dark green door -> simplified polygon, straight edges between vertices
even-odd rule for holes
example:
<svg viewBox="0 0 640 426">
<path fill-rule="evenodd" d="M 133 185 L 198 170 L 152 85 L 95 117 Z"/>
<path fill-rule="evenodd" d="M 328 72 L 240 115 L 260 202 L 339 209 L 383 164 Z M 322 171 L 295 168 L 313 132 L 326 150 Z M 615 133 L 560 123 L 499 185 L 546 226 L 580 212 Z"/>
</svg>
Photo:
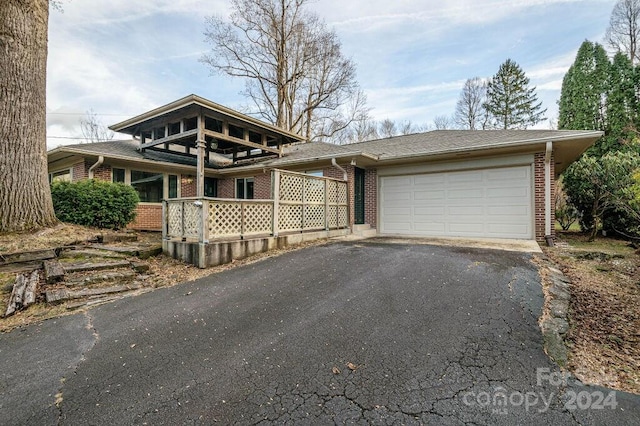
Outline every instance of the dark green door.
<svg viewBox="0 0 640 426">
<path fill-rule="evenodd" d="M 355 224 L 364 224 L 365 222 L 364 202 L 365 192 L 365 170 L 355 167 L 354 184 L 354 214 Z"/>
</svg>

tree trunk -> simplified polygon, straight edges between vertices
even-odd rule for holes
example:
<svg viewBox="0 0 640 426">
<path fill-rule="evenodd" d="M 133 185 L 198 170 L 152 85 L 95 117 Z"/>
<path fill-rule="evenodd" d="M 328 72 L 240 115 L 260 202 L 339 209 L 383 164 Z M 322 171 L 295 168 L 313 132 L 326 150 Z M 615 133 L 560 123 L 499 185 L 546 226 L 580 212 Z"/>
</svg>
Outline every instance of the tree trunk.
<svg viewBox="0 0 640 426">
<path fill-rule="evenodd" d="M 46 148 L 46 71 L 49 0 L 4 0 L 0 12 L 0 231 L 14 231 L 49 226 L 56 223 L 48 181 Z"/>
</svg>

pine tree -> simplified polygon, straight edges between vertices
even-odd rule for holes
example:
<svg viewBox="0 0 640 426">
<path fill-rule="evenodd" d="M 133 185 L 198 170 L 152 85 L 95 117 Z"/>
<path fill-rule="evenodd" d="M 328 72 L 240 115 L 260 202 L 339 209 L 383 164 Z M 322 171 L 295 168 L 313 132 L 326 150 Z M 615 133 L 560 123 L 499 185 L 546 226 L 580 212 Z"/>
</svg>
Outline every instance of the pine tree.
<svg viewBox="0 0 640 426">
<path fill-rule="evenodd" d="M 558 125 L 559 129 L 580 130 L 605 130 L 606 107 L 605 103 L 607 87 L 607 81 L 610 67 L 606 52 L 602 45 L 585 40 L 579 49 L 575 60 L 564 77 L 559 104 L 559 118 Z"/>
<path fill-rule="evenodd" d="M 487 86 L 487 100 L 484 106 L 487 111 L 494 118 L 494 127 L 502 129 L 525 129 L 529 126 L 534 125 L 546 119 L 544 115 L 546 109 L 541 109 L 542 103 L 538 101 L 535 91 L 535 87 L 529 88 L 530 81 L 518 64 L 508 58 L 500 67 L 496 75 L 492 77 Z"/>
</svg>

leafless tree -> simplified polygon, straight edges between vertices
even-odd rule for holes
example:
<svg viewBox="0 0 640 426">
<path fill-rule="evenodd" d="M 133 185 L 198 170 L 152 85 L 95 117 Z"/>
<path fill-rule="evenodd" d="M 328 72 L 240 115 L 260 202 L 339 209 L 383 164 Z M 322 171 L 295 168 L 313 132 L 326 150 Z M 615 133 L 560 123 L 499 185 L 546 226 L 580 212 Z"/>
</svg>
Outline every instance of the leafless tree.
<svg viewBox="0 0 640 426">
<path fill-rule="evenodd" d="M 205 36 L 211 47 L 210 53 L 203 56 L 200 61 L 211 67 L 212 71 L 246 79 L 245 93 L 251 100 L 260 116 L 282 128 L 299 133 L 310 140 L 326 139 L 348 127 L 359 115 L 365 106 L 356 79 L 355 64 L 342 54 L 340 42 L 335 32 L 328 29 L 318 16 L 304 9 L 309 0 L 231 0 L 232 11 L 229 22 L 218 16 L 207 17 Z M 349 102 L 356 97 L 359 101 Z"/>
<path fill-rule="evenodd" d="M 46 146 L 46 66 L 47 56 L 49 4 L 48 0 L 3 0 L 0 11 L 0 233 L 50 226 L 56 222 L 48 181 Z"/>
<path fill-rule="evenodd" d="M 444 115 L 439 115 L 435 117 L 434 118 L 433 123 L 436 130 L 444 130 L 453 129 L 454 127 L 454 122 L 450 116 Z"/>
<path fill-rule="evenodd" d="M 379 122 L 378 129 L 379 136 L 382 138 L 389 138 L 398 135 L 397 124 L 392 120 L 387 118 Z"/>
<path fill-rule="evenodd" d="M 640 50 L 638 44 L 640 37 L 640 26 L 639 22 L 640 16 L 640 0 L 619 0 L 615 5 L 612 11 L 609 24 L 606 33 L 605 38 L 610 47 L 618 51 L 625 53 L 634 64 L 638 63 L 640 59 Z"/>
<path fill-rule="evenodd" d="M 85 117 L 81 118 L 80 121 L 81 129 L 85 142 L 99 142 L 112 140 L 115 133 L 108 129 L 99 119 L 93 110 L 87 110 Z"/>
<path fill-rule="evenodd" d="M 486 101 L 487 85 L 486 81 L 478 77 L 474 77 L 466 80 L 455 108 L 454 119 L 456 125 L 463 129 L 475 130 L 486 129 L 490 121 L 489 116 L 483 105 Z"/>
</svg>

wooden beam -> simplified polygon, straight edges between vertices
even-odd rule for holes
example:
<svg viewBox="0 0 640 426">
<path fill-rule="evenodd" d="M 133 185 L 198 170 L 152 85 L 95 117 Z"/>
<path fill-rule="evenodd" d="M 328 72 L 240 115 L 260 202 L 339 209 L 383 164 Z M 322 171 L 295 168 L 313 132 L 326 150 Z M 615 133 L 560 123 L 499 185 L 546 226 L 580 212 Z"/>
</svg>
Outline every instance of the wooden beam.
<svg viewBox="0 0 640 426">
<path fill-rule="evenodd" d="M 169 136 L 151 141 L 151 142 L 144 143 L 139 147 L 142 149 L 149 148 L 158 145 L 172 142 L 173 141 L 192 136 L 197 136 L 198 132 L 198 129 L 194 129 L 188 131 Z"/>
<path fill-rule="evenodd" d="M 275 154 L 279 154 L 280 152 L 278 148 L 269 147 L 264 145 L 251 142 L 250 141 L 241 139 L 226 135 L 220 134 L 220 133 L 205 129 L 204 134 L 215 138 L 221 140 L 234 143 L 255 149 L 258 149 L 271 152 Z"/>
</svg>

